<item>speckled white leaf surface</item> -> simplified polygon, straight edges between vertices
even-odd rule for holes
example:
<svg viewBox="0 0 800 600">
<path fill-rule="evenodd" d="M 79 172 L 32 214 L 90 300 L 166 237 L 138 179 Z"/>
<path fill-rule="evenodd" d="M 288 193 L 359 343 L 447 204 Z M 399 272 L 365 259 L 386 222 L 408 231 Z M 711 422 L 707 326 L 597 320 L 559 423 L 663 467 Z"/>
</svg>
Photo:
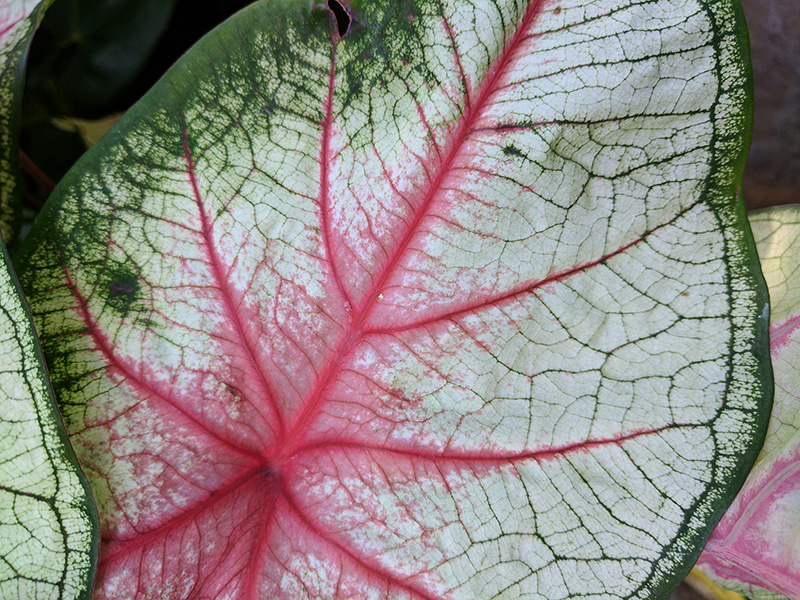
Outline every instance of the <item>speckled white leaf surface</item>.
<svg viewBox="0 0 800 600">
<path fill-rule="evenodd" d="M 20 257 L 26 284 L 72 439 L 97 493 L 103 527 L 97 599 L 528 599 L 665 597 L 687 571 L 755 456 L 765 425 L 770 390 L 768 361 L 756 351 L 766 340 L 766 297 L 743 213 L 733 196 L 744 156 L 749 88 L 741 16 L 729 1 L 377 1 L 348 3 L 352 23 L 343 38 L 323 3 L 276 1 L 254 4 L 200 44 L 66 176 Z"/>
<path fill-rule="evenodd" d="M 97 522 L 88 486 L 69 445 L 59 416 L 27 305 L 14 275 L 4 244 L 0 238 L 0 405 L 0 597 L 4 600 L 72 600 L 89 598 L 97 559 Z M 27 46 L 38 19 L 39 1 L 0 0 L 0 230 L 4 236 L 12 234 L 17 178 L 15 157 L 18 150 L 17 110 Z"/>
</svg>

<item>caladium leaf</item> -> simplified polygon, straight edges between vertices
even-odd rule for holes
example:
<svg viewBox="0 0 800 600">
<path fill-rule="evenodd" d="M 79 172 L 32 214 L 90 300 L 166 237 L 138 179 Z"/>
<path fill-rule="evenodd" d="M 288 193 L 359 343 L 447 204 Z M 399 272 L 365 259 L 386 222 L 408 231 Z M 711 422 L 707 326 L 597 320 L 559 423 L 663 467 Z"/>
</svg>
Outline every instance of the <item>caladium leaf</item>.
<svg viewBox="0 0 800 600">
<path fill-rule="evenodd" d="M 407 598 L 661 598 L 685 575 L 756 455 L 766 424 L 771 384 L 767 345 L 766 295 L 742 209 L 732 196 L 744 159 L 749 88 L 742 18 L 732 2 L 390 0 L 342 3 L 351 20 L 340 37 L 330 9 L 322 2 L 269 1 L 249 7 L 201 42 L 63 180 L 20 257 L 69 430 L 98 497 L 103 537 L 96 598 Z"/>
<path fill-rule="evenodd" d="M 750 219 L 771 298 L 771 349 L 775 381 L 775 399 L 767 437 L 762 450 L 744 486 L 712 535 L 697 566 L 722 585 L 755 599 L 800 598 L 800 456 L 800 206 L 787 206 L 752 213 Z"/>
<path fill-rule="evenodd" d="M 19 162 L 19 135 L 20 101 L 27 53 L 33 33 L 39 21 L 40 15 L 52 1 L 30 0 L 0 0 L 0 235 L 10 244 L 14 239 L 19 218 L 18 198 L 20 193 L 18 180 Z"/>
<path fill-rule="evenodd" d="M 7 600 L 71 600 L 89 597 L 97 561 L 98 523 L 87 482 L 79 468 L 58 413 L 29 311 L 14 274 L 3 241 L 0 237 L 0 354 L 2 358 L 0 369 L 0 598 Z M 17 178 L 15 157 L 18 150 L 18 98 L 26 48 L 38 18 L 38 2 L 0 2 L 0 225 L 3 235 L 12 235 Z"/>
<path fill-rule="evenodd" d="M 3 356 L 0 371 L 0 598 L 7 600 L 71 600 L 90 597 L 97 560 L 98 523 L 89 488 L 66 437 L 64 427 L 58 414 L 28 309 L 12 271 L 4 245 L 0 242 L 3 258 L 0 268 L 0 352 Z"/>
</svg>

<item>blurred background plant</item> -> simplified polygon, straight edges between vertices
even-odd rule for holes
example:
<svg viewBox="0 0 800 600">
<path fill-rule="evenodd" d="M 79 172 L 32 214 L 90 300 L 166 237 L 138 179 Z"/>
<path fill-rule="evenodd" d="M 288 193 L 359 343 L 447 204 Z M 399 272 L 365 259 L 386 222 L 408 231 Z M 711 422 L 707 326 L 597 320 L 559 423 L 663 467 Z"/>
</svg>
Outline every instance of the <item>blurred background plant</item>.
<svg viewBox="0 0 800 600">
<path fill-rule="evenodd" d="M 172 64 L 202 36 L 252 0 L 66 0 L 56 0 L 48 10 L 34 38 L 30 52 L 23 99 L 21 146 L 22 150 L 24 218 L 29 225 L 55 185 L 87 148 L 98 140 L 163 74 Z"/>
</svg>

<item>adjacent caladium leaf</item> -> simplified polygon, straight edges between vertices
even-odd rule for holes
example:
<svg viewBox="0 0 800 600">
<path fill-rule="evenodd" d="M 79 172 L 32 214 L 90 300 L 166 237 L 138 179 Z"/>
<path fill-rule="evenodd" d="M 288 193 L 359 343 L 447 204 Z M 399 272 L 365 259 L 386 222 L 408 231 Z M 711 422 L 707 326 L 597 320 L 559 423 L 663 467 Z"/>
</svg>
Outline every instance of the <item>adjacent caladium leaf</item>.
<svg viewBox="0 0 800 600">
<path fill-rule="evenodd" d="M 71 600 L 90 597 L 97 560 L 98 523 L 88 486 L 66 437 L 64 427 L 58 414 L 28 309 L 10 266 L 4 246 L 1 241 L 3 260 L 0 269 L 0 353 L 3 357 L 0 372 L 0 598 L 7 600 Z"/>
<path fill-rule="evenodd" d="M 29 45 L 34 31 L 39 21 L 40 14 L 53 0 L 0 0 L 0 234 L 8 243 L 14 239 L 19 213 L 18 209 L 19 133 L 20 103 L 25 65 Z"/>
<path fill-rule="evenodd" d="M 0 371 L 0 598 L 7 600 L 71 600 L 90 597 L 97 560 L 98 524 L 88 485 L 68 441 L 58 413 L 29 311 L 11 267 L 4 243 L 0 237 L 0 353 L 2 360 Z M 0 229 L 5 236 L 13 233 L 14 198 L 17 194 L 16 154 L 18 150 L 18 102 L 21 75 L 28 43 L 38 19 L 38 2 L 0 2 Z"/>
<path fill-rule="evenodd" d="M 775 401 L 765 444 L 744 486 L 712 535 L 697 565 L 720 584 L 756 599 L 800 598 L 800 206 L 789 206 L 752 213 L 750 219 L 771 298 L 771 350 L 775 381 Z"/>
<path fill-rule="evenodd" d="M 732 198 L 744 157 L 749 99 L 743 23 L 733 3 L 720 1 L 390 0 L 350 3 L 343 38 L 323 2 L 272 0 L 246 9 L 199 44 L 66 176 L 20 257 L 70 432 L 99 500 L 103 537 L 96 598 L 543 599 L 664 597 L 686 572 L 752 463 L 766 427 L 771 384 L 767 345 L 766 295 L 742 208 Z"/>
</svg>

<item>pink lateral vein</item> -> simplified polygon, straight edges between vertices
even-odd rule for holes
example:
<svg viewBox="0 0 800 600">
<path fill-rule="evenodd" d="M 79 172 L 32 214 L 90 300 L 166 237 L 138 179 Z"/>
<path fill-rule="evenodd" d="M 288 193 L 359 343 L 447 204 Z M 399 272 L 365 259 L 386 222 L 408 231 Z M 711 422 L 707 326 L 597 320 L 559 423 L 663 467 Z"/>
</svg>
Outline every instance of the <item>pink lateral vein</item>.
<svg viewBox="0 0 800 600">
<path fill-rule="evenodd" d="M 110 344 L 90 315 L 87 302 L 71 278 L 66 268 L 63 269 L 68 286 L 77 300 L 80 316 L 93 340 L 111 368 L 122 374 L 125 381 L 148 397 L 153 397 L 162 400 L 164 404 L 181 414 L 186 419 L 213 438 L 241 455 L 260 460 L 260 455 L 255 455 L 233 443 L 224 436 L 215 431 L 207 424 L 200 421 L 169 397 L 157 391 L 139 376 L 134 375 L 131 371 L 116 355 L 113 351 Z"/>
<path fill-rule="evenodd" d="M 326 543 L 335 548 L 342 554 L 366 570 L 389 584 L 402 588 L 422 600 L 437 600 L 431 596 L 425 594 L 407 584 L 401 582 L 391 575 L 383 572 L 377 568 L 367 564 L 361 558 L 356 556 L 342 544 L 329 535 L 325 534 L 312 520 L 308 518 L 294 500 L 291 493 L 284 486 L 283 495 L 287 503 L 306 527 L 317 536 Z"/>
<path fill-rule="evenodd" d="M 0 41 L 2 41 L 3 37 L 11 30 L 17 25 L 25 18 L 28 16 L 24 15 L 16 20 L 11 19 L 13 20 L 6 24 L 0 24 L 0 27 L 4 27 L 0 32 Z"/>
<path fill-rule="evenodd" d="M 454 59 L 458 68 L 464 91 L 464 103 L 466 111 L 470 111 L 470 96 L 467 79 L 465 73 L 461 59 L 461 55 L 458 51 L 454 32 L 447 19 L 443 17 L 443 24 L 449 38 L 453 53 Z"/>
<path fill-rule="evenodd" d="M 790 335 L 800 326 L 800 315 L 794 315 L 782 323 L 770 328 L 770 348 L 774 351 L 784 346 L 789 340 Z"/>
<path fill-rule="evenodd" d="M 491 306 L 497 305 L 522 295 L 532 293 L 546 285 L 567 279 L 574 275 L 599 265 L 624 252 L 644 240 L 646 236 L 642 236 L 623 245 L 611 252 L 591 261 L 586 262 L 569 269 L 550 275 L 543 279 L 525 284 L 504 294 L 489 298 L 477 304 L 470 305 L 442 314 L 397 327 L 363 331 L 363 336 L 371 335 L 394 334 L 419 328 L 438 322 L 454 318 L 467 313 Z"/>
<path fill-rule="evenodd" d="M 295 451 L 295 455 L 307 452 L 314 452 L 336 448 L 345 448 L 369 452 L 385 453 L 429 460 L 433 462 L 444 461 L 474 463 L 510 463 L 526 460 L 543 460 L 600 447 L 611 445 L 619 445 L 638 438 L 659 434 L 680 427 L 694 427 L 689 425 L 672 424 L 656 428 L 635 430 L 611 437 L 591 439 L 559 446 L 521 452 L 499 453 L 461 453 L 455 453 L 451 454 L 428 452 L 422 450 L 406 448 L 394 448 L 340 441 L 320 442 L 301 447 Z"/>
<path fill-rule="evenodd" d="M 320 198 L 319 203 L 325 248 L 332 275 L 339 291 L 347 303 L 350 304 L 350 299 L 341 280 L 332 251 L 330 224 L 329 220 L 330 202 L 329 162 L 331 158 L 330 153 L 330 142 L 333 114 L 333 99 L 335 83 L 335 75 L 337 36 L 332 32 L 332 42 L 331 65 L 328 77 L 328 89 L 324 107 L 325 116 L 322 125 L 322 141 L 320 155 Z"/>
<path fill-rule="evenodd" d="M 275 397 L 257 360 L 245 333 L 244 329 L 228 289 L 227 282 L 223 274 L 222 263 L 215 248 L 211 230 L 212 226 L 205 210 L 196 175 L 194 163 L 188 141 L 188 129 L 184 129 L 183 136 L 183 147 L 188 176 L 201 221 L 204 245 L 211 267 L 230 319 L 233 323 L 242 346 L 246 351 L 249 360 L 257 375 L 266 399 L 274 414 L 278 429 L 278 437 L 282 439 L 284 432 L 284 426 L 283 417 L 277 405 Z"/>
<path fill-rule="evenodd" d="M 269 531 L 273 521 L 273 517 L 277 504 L 278 490 L 272 489 L 270 492 L 270 497 L 268 501 L 268 506 L 263 512 L 259 533 L 254 540 L 254 550 L 251 555 L 247 574 L 245 575 L 244 590 L 243 596 L 245 600 L 259 600 L 257 586 L 259 572 L 259 568 L 266 556 L 266 549 L 269 543 Z"/>
<path fill-rule="evenodd" d="M 254 476 L 264 468 L 259 464 L 242 474 L 223 488 L 217 490 L 204 501 L 195 506 L 178 516 L 170 520 L 163 525 L 143 533 L 137 533 L 135 538 L 128 540 L 118 540 L 103 538 L 101 548 L 106 548 L 110 542 L 116 545 L 112 550 L 102 553 L 99 562 L 98 568 L 102 568 L 109 563 L 121 556 L 125 556 L 159 539 L 165 538 L 166 536 L 192 521 L 199 514 L 207 511 L 215 506 L 225 502 L 235 493 L 252 481 Z"/>
</svg>

